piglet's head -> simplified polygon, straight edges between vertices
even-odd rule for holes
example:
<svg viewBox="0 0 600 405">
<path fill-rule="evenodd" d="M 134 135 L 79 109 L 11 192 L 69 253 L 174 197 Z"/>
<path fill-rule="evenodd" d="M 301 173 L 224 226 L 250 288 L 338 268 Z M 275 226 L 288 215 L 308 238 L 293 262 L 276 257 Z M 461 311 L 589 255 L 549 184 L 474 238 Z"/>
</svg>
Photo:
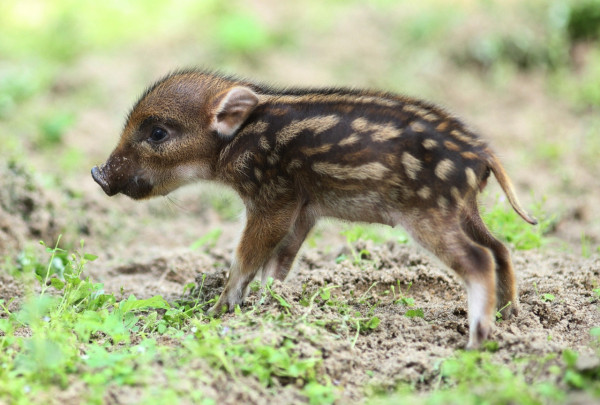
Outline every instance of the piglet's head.
<svg viewBox="0 0 600 405">
<path fill-rule="evenodd" d="M 215 169 L 221 148 L 233 138 L 240 127 L 248 118 L 258 103 L 258 96 L 247 86 L 198 72 L 184 72 L 170 75 L 150 87 L 136 104 L 129 115 L 118 145 L 104 164 L 92 168 L 91 173 L 93 178 L 109 196 L 122 193 L 134 199 L 142 199 L 167 194 L 185 184 L 202 179 L 209 180 L 215 178 Z"/>
</svg>

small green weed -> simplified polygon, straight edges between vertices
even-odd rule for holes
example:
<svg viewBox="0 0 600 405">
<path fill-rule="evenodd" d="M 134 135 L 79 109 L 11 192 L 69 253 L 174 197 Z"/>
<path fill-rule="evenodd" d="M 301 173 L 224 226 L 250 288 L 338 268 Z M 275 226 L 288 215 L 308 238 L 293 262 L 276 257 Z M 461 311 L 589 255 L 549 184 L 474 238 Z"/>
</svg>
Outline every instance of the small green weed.
<svg viewBox="0 0 600 405">
<path fill-rule="evenodd" d="M 222 228 L 216 228 L 211 230 L 204 235 L 198 239 L 190 246 L 190 250 L 196 250 L 202 248 L 207 250 L 214 247 L 218 241 L 222 233 Z"/>
<path fill-rule="evenodd" d="M 432 396 L 433 402 L 446 399 L 451 403 L 476 403 L 487 398 L 494 397 L 494 403 L 535 403 L 544 399 L 558 400 L 562 398 L 563 394 L 560 390 L 544 383 L 528 383 L 524 371 L 513 371 L 506 366 L 494 363 L 488 353 L 471 351 L 459 353 L 455 358 L 444 361 L 441 366 L 440 385 L 447 388 L 435 392 Z M 479 390 L 471 390 L 476 386 Z"/>
<path fill-rule="evenodd" d="M 551 302 L 555 300 L 555 296 L 553 294 L 547 293 L 545 293 L 541 295 L 541 299 L 546 302 Z"/>
<path fill-rule="evenodd" d="M 394 296 L 394 304 L 399 304 L 404 306 L 411 307 L 415 305 L 415 301 L 414 298 L 405 296 L 410 290 L 412 286 L 412 281 L 408 285 L 405 293 L 402 293 L 402 290 L 400 286 L 400 282 L 398 279 L 397 284 L 397 288 L 398 292 L 396 294 L 396 289 L 392 284 L 391 288 Z"/>
<path fill-rule="evenodd" d="M 265 286 L 266 292 L 268 292 L 271 297 L 276 300 L 287 315 L 288 315 L 290 314 L 289 310 L 292 306 L 286 301 L 284 297 L 274 291 L 273 291 L 272 287 L 273 281 L 274 281 L 272 277 L 269 277 Z"/>
<path fill-rule="evenodd" d="M 501 308 L 496 311 L 496 319 L 497 321 L 501 321 L 502 319 L 502 315 L 501 311 L 509 307 L 513 303 L 510 301 Z"/>
<path fill-rule="evenodd" d="M 415 317 L 424 318 L 424 313 L 423 309 L 418 308 L 416 309 L 409 309 L 405 312 L 405 316 L 411 318 Z"/>
<path fill-rule="evenodd" d="M 300 304 L 307 309 L 299 319 L 299 321 L 310 323 L 320 326 L 337 333 L 344 334 L 351 342 L 351 347 L 355 346 L 360 335 L 368 333 L 377 328 L 380 324 L 380 320 L 374 313 L 379 301 L 370 305 L 367 302 L 374 297 L 368 297 L 370 290 L 378 283 L 374 283 L 354 302 L 338 299 L 332 295 L 332 291 L 340 286 L 327 286 L 319 288 L 311 294 L 308 293 L 306 285 L 303 285 L 303 292 Z M 314 319 L 310 316 L 315 308 L 322 306 L 328 306 L 337 310 L 339 317 L 325 320 L 318 318 Z M 365 313 L 355 309 L 358 306 L 364 306 L 369 305 Z"/>
<path fill-rule="evenodd" d="M 553 302 L 556 298 L 553 294 L 549 293 L 539 293 L 537 285 L 536 281 L 535 283 L 534 281 L 533 285 L 537 296 L 544 302 Z"/>
<path fill-rule="evenodd" d="M 323 287 L 318 288 L 312 295 L 308 296 L 307 288 L 307 284 L 303 284 L 303 291 L 302 296 L 299 302 L 301 305 L 308 308 L 307 310 L 301 319 L 306 319 L 307 316 L 312 310 L 316 305 L 337 305 L 338 301 L 334 300 L 332 294 L 332 290 L 341 287 L 336 285 L 327 285 Z"/>
<path fill-rule="evenodd" d="M 279 342 L 275 340 L 269 340 L 268 334 L 248 339 L 246 336 L 236 333 L 237 328 L 234 324 L 230 326 L 222 326 L 220 319 L 212 319 L 208 323 L 198 320 L 192 320 L 194 334 L 186 337 L 183 343 L 190 355 L 208 361 L 212 369 L 221 370 L 235 379 L 244 376 L 255 376 L 263 385 L 270 386 L 284 384 L 291 382 L 304 385 L 303 391 L 311 402 L 321 399 L 325 403 L 329 403 L 335 398 L 333 387 L 328 384 L 323 384 L 318 381 L 317 367 L 320 363 L 321 352 L 315 352 L 313 357 L 301 357 L 296 351 L 296 345 L 292 339 L 286 338 Z M 253 318 L 252 322 L 268 323 L 263 326 L 271 331 L 280 328 L 278 321 Z M 236 321 L 240 326 L 250 321 L 246 314 L 240 313 Z"/>
<path fill-rule="evenodd" d="M 424 313 L 423 309 L 419 308 L 412 308 L 415 304 L 414 298 L 405 296 L 404 294 L 408 294 L 412 285 L 412 281 L 408 286 L 405 293 L 402 292 L 400 285 L 400 281 L 397 281 L 397 287 L 398 293 L 392 284 L 391 288 L 394 296 L 394 304 L 405 306 L 410 308 L 406 310 L 404 315 L 409 318 L 419 317 L 420 318 L 424 318 Z"/>
</svg>

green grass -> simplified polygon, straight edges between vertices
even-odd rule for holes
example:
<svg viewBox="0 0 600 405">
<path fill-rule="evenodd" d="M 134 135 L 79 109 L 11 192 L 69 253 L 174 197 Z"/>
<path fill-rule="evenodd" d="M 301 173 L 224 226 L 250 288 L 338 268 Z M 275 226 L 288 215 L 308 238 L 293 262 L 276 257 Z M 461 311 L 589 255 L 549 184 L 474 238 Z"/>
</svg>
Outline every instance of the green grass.
<svg viewBox="0 0 600 405">
<path fill-rule="evenodd" d="M 533 226 L 524 221 L 512 208 L 503 196 L 497 198 L 495 204 L 490 208 L 481 206 L 483 220 L 496 236 L 510 244 L 518 250 L 528 250 L 543 247 L 548 241 L 547 235 L 557 220 L 556 216 L 546 214 L 543 208 L 543 200 L 532 206 L 531 211 L 532 215 L 538 219 L 538 225 Z M 346 226 L 340 233 L 346 240 L 352 254 L 352 261 L 356 264 L 371 254 L 365 249 L 358 251 L 352 247 L 357 241 L 373 241 L 376 245 L 391 241 L 402 244 L 408 243 L 409 237 L 403 229 L 376 225 L 354 224 Z M 339 262 L 347 259 L 346 255 L 342 255 L 336 260 Z"/>
<path fill-rule="evenodd" d="M 394 241 L 401 244 L 404 244 L 408 242 L 408 236 L 406 232 L 400 228 L 396 228 L 377 225 L 354 224 L 352 225 L 347 225 L 345 230 L 340 231 L 341 235 L 345 236 L 348 243 L 352 244 L 360 240 L 369 240 L 379 244 L 390 241 Z"/>
<path fill-rule="evenodd" d="M 383 393 L 373 397 L 370 404 L 388 404 L 399 403 L 437 405 L 446 404 L 532 404 L 563 403 L 568 397 L 571 390 L 583 390 L 588 396 L 588 401 L 600 394 L 600 367 L 582 370 L 577 365 L 579 354 L 568 349 L 559 356 L 552 354 L 543 357 L 515 358 L 509 365 L 496 362 L 492 353 L 484 351 L 459 351 L 452 357 L 444 360 L 440 363 L 435 390 L 425 394 L 416 393 L 413 386 L 401 383 L 397 389 L 397 394 L 391 396 Z M 590 333 L 597 339 L 600 335 L 600 328 L 593 328 Z M 548 370 L 551 378 L 540 379 L 539 375 Z M 375 386 L 374 392 L 378 392 Z"/>
<path fill-rule="evenodd" d="M 531 214 L 538 219 L 538 224 L 533 226 L 524 221 L 512 208 L 503 196 L 498 198 L 493 207 L 489 208 L 482 206 L 481 208 L 483 220 L 496 236 L 512 245 L 515 248 L 519 250 L 529 250 L 541 247 L 549 241 L 546 235 L 557 220 L 555 216 L 548 216 L 543 209 L 543 200 L 532 207 Z"/>
<path fill-rule="evenodd" d="M 93 282 L 84 274 L 85 264 L 96 259 L 94 255 L 79 253 L 72 254 L 57 247 L 46 249 L 50 256 L 46 265 L 35 261 L 32 256 L 22 255 L 13 274 L 31 275 L 39 285 L 36 290 L 25 295 L 18 310 L 10 311 L 11 303 L 0 301 L 2 316 L 0 320 L 0 362 L 4 365 L 0 370 L 0 398 L 11 398 L 16 403 L 33 403 L 47 397 L 55 390 L 64 390 L 76 380 L 83 385 L 81 401 L 100 404 L 108 391 L 128 387 L 148 387 L 154 397 L 163 398 L 182 395 L 203 402 L 202 390 L 181 381 L 181 369 L 189 372 L 188 382 L 197 377 L 198 365 L 194 362 L 202 362 L 202 367 L 233 381 L 246 377 L 253 378 L 266 387 L 293 383 L 301 388 L 301 392 L 309 403 L 331 403 L 337 394 L 319 371 L 322 354 L 317 351 L 308 358 L 296 349 L 295 338 L 279 338 L 289 335 L 287 323 L 276 317 L 255 318 L 251 313 L 240 314 L 225 327 L 220 320 L 204 317 L 202 309 L 212 302 L 167 303 L 160 295 L 141 300 L 132 295 L 120 301 L 112 294 L 105 293 L 102 284 Z M 242 331 L 244 327 L 258 331 L 250 338 Z M 171 377 L 157 384 L 156 377 L 163 374 Z M 170 339 L 174 342 L 166 347 L 163 342 Z M 273 335 L 260 331 L 279 331 Z M 372 320 L 366 327 L 375 327 Z"/>
</svg>

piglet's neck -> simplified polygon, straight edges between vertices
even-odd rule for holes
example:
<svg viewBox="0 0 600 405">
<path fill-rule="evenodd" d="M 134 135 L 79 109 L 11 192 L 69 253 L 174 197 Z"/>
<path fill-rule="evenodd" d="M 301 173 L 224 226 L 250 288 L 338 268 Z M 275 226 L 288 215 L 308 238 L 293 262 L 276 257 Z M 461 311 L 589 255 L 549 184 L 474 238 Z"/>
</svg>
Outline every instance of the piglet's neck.
<svg viewBox="0 0 600 405">
<path fill-rule="evenodd" d="M 286 153 L 287 145 L 283 132 L 295 121 L 299 119 L 293 111 L 297 111 L 294 103 L 284 102 L 278 102 L 276 96 L 259 95 L 260 102 L 237 132 L 229 139 L 225 139 L 221 145 L 215 169 L 215 179 L 220 182 L 233 187 L 242 197 L 258 187 L 265 178 L 260 175 L 268 171 L 269 175 L 279 176 L 285 175 L 280 164 Z"/>
</svg>

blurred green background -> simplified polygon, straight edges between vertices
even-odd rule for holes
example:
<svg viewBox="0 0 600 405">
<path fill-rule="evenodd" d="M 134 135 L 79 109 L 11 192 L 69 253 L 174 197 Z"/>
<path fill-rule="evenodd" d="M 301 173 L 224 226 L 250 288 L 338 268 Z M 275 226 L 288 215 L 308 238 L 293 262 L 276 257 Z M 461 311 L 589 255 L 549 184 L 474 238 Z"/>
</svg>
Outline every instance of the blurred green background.
<svg viewBox="0 0 600 405">
<path fill-rule="evenodd" d="M 599 193 L 600 119 L 600 0 L 532 1 L 467 0 L 375 1 L 310 0 L 301 2 L 263 1 L 171 1 L 5 0 L 0 3 L 0 141 L 3 159 L 17 160 L 35 172 L 47 187 L 68 186 L 75 196 L 85 194 L 101 197 L 101 192 L 89 178 L 89 167 L 103 161 L 116 143 L 125 115 L 145 86 L 173 69 L 194 66 L 215 69 L 283 86 L 341 86 L 378 88 L 424 98 L 449 108 L 477 128 L 496 147 L 522 194 L 533 193 L 530 202 L 548 196 L 547 210 L 560 213 L 567 223 L 562 236 L 575 242 L 585 237 L 599 244 L 598 208 L 592 203 Z"/>
</svg>

